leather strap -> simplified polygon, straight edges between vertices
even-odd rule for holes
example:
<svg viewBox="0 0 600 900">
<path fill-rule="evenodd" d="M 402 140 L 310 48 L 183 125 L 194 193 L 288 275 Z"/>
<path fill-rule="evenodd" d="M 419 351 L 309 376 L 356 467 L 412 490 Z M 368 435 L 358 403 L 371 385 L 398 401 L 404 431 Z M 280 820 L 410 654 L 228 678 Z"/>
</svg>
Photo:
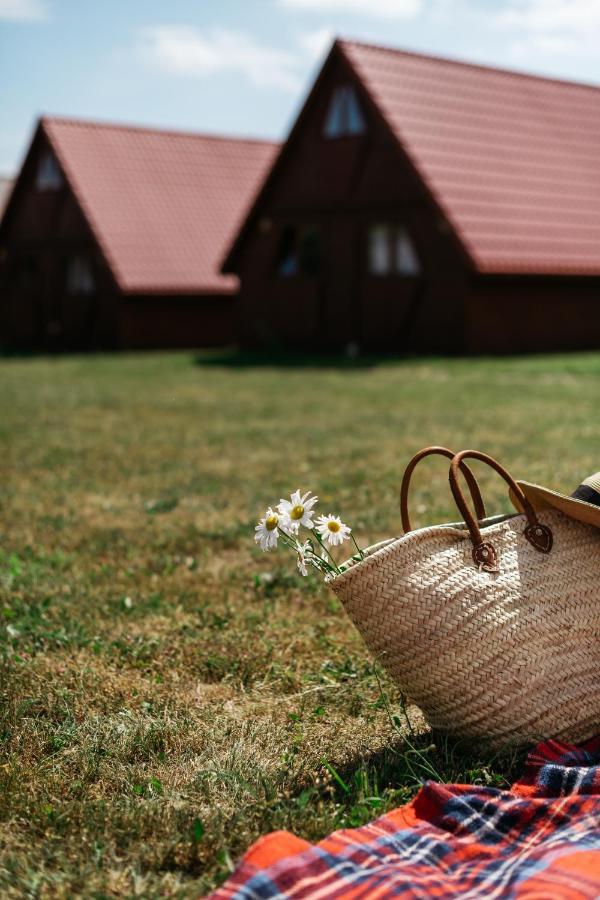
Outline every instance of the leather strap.
<svg viewBox="0 0 600 900">
<path fill-rule="evenodd" d="M 400 493 L 400 511 L 403 530 L 405 534 L 412 531 L 408 509 L 408 497 L 411 478 L 414 470 L 418 463 L 427 456 L 437 454 L 452 460 L 455 454 L 450 450 L 442 446 L 431 446 L 423 449 L 414 456 L 406 468 L 402 481 Z M 478 485 L 473 474 L 467 465 L 462 463 L 461 468 L 468 485 L 478 519 L 483 519 L 486 515 L 485 508 Z"/>
<path fill-rule="evenodd" d="M 469 508 L 459 483 L 459 473 L 462 469 L 464 458 L 476 459 L 485 463 L 495 470 L 506 481 L 518 503 L 524 511 L 528 523 L 524 531 L 524 535 L 531 545 L 540 552 L 549 553 L 553 544 L 553 535 L 549 527 L 540 523 L 533 508 L 522 490 L 506 470 L 492 457 L 477 450 L 464 450 L 455 455 L 450 465 L 449 479 L 453 496 L 467 526 L 473 546 L 473 559 L 480 569 L 493 572 L 498 570 L 498 558 L 494 546 L 489 542 L 484 541 L 477 521 Z"/>
</svg>

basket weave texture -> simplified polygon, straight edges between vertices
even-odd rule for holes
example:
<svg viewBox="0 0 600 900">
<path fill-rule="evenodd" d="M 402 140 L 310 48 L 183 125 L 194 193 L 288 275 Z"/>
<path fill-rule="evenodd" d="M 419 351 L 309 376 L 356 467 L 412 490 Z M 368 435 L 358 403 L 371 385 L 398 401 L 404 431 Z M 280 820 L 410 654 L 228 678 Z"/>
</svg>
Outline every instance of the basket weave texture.
<svg viewBox="0 0 600 900">
<path fill-rule="evenodd" d="M 403 692 L 423 710 L 431 725 L 457 737 L 483 738 L 495 745 L 554 737 L 578 743 L 600 732 L 600 529 L 573 520 L 556 510 L 540 512 L 539 521 L 551 527 L 555 541 L 552 553 L 540 554 L 522 535 L 527 522 L 523 514 L 482 526 L 482 538 L 492 541 L 498 553 L 499 573 L 480 571 L 473 563 L 469 532 L 457 526 L 437 526 L 418 530 L 376 549 L 363 560 L 332 580 L 331 585 L 368 646 Z"/>
</svg>

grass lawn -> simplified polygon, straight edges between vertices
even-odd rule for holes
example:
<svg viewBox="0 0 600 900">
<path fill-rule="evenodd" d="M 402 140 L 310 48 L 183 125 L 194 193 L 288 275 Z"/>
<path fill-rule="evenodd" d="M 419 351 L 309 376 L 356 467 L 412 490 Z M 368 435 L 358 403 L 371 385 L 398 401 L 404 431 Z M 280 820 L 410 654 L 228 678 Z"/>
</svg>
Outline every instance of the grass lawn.
<svg viewBox="0 0 600 900">
<path fill-rule="evenodd" d="M 472 748 L 433 739 L 409 708 L 416 734 L 409 733 L 399 695 L 377 670 L 334 596 L 314 578 L 301 579 L 290 556 L 261 553 L 253 544 L 252 526 L 265 507 L 299 486 L 320 494 L 322 512 L 339 512 L 363 545 L 400 532 L 397 494 L 404 465 L 415 451 L 429 443 L 477 447 L 496 455 L 515 474 L 568 490 L 600 466 L 600 354 L 507 360 L 382 362 L 360 367 L 227 365 L 188 354 L 0 360 L 0 489 L 2 528 L 0 559 L 0 892 L 3 897 L 196 897 L 222 880 L 251 841 L 269 829 L 288 828 L 313 841 L 336 827 L 357 825 L 410 798 L 425 777 L 504 784 L 516 774 L 518 758 L 487 759 Z M 411 500 L 416 525 L 455 518 L 444 460 L 429 460 L 417 475 Z M 509 509 L 501 480 L 481 469 L 489 510 Z"/>
</svg>

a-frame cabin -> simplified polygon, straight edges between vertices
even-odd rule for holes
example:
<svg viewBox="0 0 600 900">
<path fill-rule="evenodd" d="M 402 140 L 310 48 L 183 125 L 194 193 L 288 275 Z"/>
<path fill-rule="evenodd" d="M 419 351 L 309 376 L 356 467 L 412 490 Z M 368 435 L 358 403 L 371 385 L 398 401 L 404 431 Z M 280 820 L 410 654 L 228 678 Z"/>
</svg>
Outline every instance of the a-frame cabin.
<svg viewBox="0 0 600 900">
<path fill-rule="evenodd" d="M 243 344 L 276 343 L 311 348 L 354 345 L 375 350 L 458 353 L 513 352 L 600 347 L 600 89 L 345 41 L 336 41 L 226 260 L 222 271 L 240 276 L 239 332 Z"/>
<path fill-rule="evenodd" d="M 220 274 L 222 259 L 273 159 L 276 146 L 269 142 L 48 117 L 41 118 L 0 223 L 0 346 L 19 349 L 56 350 L 197 347 L 228 344 L 235 339 L 234 314 L 238 286 L 236 278 Z"/>
</svg>

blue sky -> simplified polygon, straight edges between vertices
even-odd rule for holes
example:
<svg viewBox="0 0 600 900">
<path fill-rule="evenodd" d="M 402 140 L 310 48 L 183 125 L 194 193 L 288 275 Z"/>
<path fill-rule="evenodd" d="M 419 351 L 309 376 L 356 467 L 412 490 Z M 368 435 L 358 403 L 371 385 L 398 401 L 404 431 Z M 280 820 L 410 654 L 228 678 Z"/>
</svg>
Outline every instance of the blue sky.
<svg viewBox="0 0 600 900">
<path fill-rule="evenodd" d="M 285 135 L 334 34 L 475 61 L 600 83 L 600 0 L 168 0 L 0 0 L 0 173 L 12 173 L 18 168 L 38 114 L 51 113 L 187 129 L 280 138 Z"/>
</svg>

